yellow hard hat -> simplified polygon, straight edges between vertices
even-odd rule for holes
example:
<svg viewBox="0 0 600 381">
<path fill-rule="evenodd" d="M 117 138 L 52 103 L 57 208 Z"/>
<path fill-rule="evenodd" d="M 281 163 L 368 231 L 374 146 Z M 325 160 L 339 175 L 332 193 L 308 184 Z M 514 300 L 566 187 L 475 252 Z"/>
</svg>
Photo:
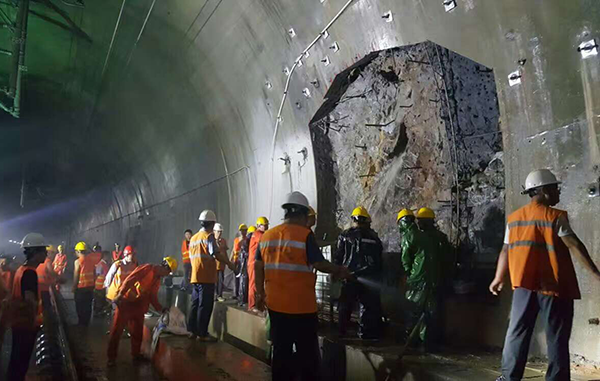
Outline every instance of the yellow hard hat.
<svg viewBox="0 0 600 381">
<path fill-rule="evenodd" d="M 172 273 L 176 272 L 178 267 L 178 263 L 176 259 L 173 257 L 170 256 L 163 258 L 163 260 L 168 265 L 171 270 Z"/>
<path fill-rule="evenodd" d="M 365 207 L 359 206 L 354 209 L 351 215 L 353 217 L 362 217 L 366 218 L 370 220 L 371 218 L 371 217 Z"/>
<path fill-rule="evenodd" d="M 248 230 L 248 226 L 244 224 L 240 224 L 238 228 L 238 230 Z"/>
<path fill-rule="evenodd" d="M 250 226 L 248 229 L 248 233 L 252 233 L 256 231 L 256 227 L 254 226 Z"/>
<path fill-rule="evenodd" d="M 397 221 L 398 221 L 404 217 L 409 216 L 413 216 L 414 218 L 414 213 L 409 209 L 403 209 L 398 213 L 397 217 Z"/>
<path fill-rule="evenodd" d="M 433 219 L 435 218 L 435 214 L 433 210 L 429 208 L 425 207 L 424 207 L 420 209 L 419 210 L 417 214 L 417 218 L 426 219 Z"/>
<path fill-rule="evenodd" d="M 268 225 L 269 223 L 268 219 L 266 217 L 262 216 L 257 219 L 256 223 L 257 227 L 259 225 Z"/>
<path fill-rule="evenodd" d="M 309 211 L 308 215 L 309 217 L 316 216 L 317 214 L 315 210 L 310 205 L 309 207 Z"/>
<path fill-rule="evenodd" d="M 87 244 L 85 242 L 81 241 L 76 244 L 75 249 L 77 251 L 86 251 L 87 249 Z"/>
<path fill-rule="evenodd" d="M 48 245 L 47 248 L 47 252 L 56 252 L 56 248 L 52 245 Z"/>
</svg>

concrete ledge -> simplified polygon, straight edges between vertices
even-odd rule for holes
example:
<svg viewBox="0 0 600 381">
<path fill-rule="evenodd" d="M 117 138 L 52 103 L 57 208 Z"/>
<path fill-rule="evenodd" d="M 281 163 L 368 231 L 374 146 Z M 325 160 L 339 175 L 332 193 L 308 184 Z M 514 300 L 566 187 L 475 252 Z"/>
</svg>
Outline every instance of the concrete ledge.
<svg viewBox="0 0 600 381">
<path fill-rule="evenodd" d="M 156 351 L 152 357 L 152 362 L 159 373 L 168 380 L 237 380 L 266 381 L 271 379 L 270 367 L 229 344 L 224 342 L 210 343 L 202 343 L 180 336 L 165 334 L 160 339 Z M 141 347 L 146 356 L 151 354 L 152 330 L 158 318 L 145 319 L 144 339 Z"/>
</svg>

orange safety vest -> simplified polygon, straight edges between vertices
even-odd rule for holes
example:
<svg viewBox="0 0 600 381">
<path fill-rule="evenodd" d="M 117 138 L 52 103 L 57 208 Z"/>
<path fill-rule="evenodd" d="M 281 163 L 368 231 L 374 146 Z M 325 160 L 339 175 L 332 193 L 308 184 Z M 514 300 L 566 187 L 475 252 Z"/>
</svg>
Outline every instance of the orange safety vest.
<svg viewBox="0 0 600 381">
<path fill-rule="evenodd" d="M 182 257 L 183 263 L 190 263 L 190 252 L 189 254 L 190 246 L 190 241 L 187 241 L 185 238 L 182 243 L 182 249 L 181 247 Z"/>
<path fill-rule="evenodd" d="M 208 242 L 210 237 L 214 238 L 213 232 L 209 233 L 204 230 L 201 230 L 193 236 L 190 242 L 190 259 L 192 267 L 191 279 L 191 283 L 216 283 L 217 279 L 216 262 L 215 258 L 209 254 L 208 247 Z M 213 250 L 218 250 L 218 247 L 214 247 Z"/>
<path fill-rule="evenodd" d="M 510 276 L 513 289 L 520 287 L 547 295 L 570 299 L 580 299 L 581 296 L 572 260 L 568 249 L 553 227 L 560 216 L 567 217 L 566 212 L 537 203 L 532 201 L 531 203 L 513 213 L 508 217 L 509 239 L 508 259 Z"/>
<path fill-rule="evenodd" d="M 96 266 L 96 272 L 97 274 L 95 284 L 95 289 L 98 290 L 103 290 L 104 288 L 104 283 L 109 267 L 107 263 L 103 260 L 101 260 Z"/>
<path fill-rule="evenodd" d="M 101 260 L 101 253 L 90 253 L 81 258 L 78 259 L 80 266 L 80 272 L 79 279 L 78 288 L 89 288 L 94 287 L 95 279 L 95 267 L 97 263 Z"/>
<path fill-rule="evenodd" d="M 259 244 L 262 259 L 264 263 L 266 302 L 269 309 L 278 312 L 292 314 L 304 314 L 317 312 L 315 285 L 316 276 L 313 272 L 313 268 L 309 265 L 306 250 L 306 243 L 311 230 L 306 227 L 292 224 L 282 224 L 264 233 Z"/>
<path fill-rule="evenodd" d="M 13 280 L 12 275 L 12 271 L 9 270 L 5 271 L 0 270 L 0 277 L 2 277 L 5 285 L 7 289 L 9 292 L 10 293 L 12 289 Z"/>
<path fill-rule="evenodd" d="M 66 254 L 64 254 L 58 253 L 58 255 L 57 253 L 53 262 L 53 268 L 54 270 L 59 276 L 63 274 L 66 268 L 67 264 L 67 258 Z"/>
<path fill-rule="evenodd" d="M 36 318 L 32 321 L 23 310 L 27 308 L 24 298 L 21 291 L 21 280 L 26 270 L 36 271 L 36 268 L 29 266 L 23 266 L 18 267 L 14 277 L 12 291 L 12 297 L 10 305 L 11 326 L 14 328 L 32 330 L 37 330 L 43 322 L 43 313 L 41 297 L 38 284 L 38 293 L 37 297 L 38 303 Z"/>
<path fill-rule="evenodd" d="M 47 259 L 36 268 L 36 272 L 38 277 L 38 287 L 40 292 L 48 292 L 51 284 L 52 280 L 50 276 L 46 270 L 46 266 L 51 262 L 50 258 L 45 258 Z"/>
<path fill-rule="evenodd" d="M 219 248 L 223 250 L 223 251 L 227 251 L 229 249 L 225 238 L 220 238 L 218 242 Z M 217 271 L 223 270 L 225 269 L 225 265 L 219 261 L 217 259 L 216 263 L 217 261 L 216 267 Z"/>
<path fill-rule="evenodd" d="M 115 262 L 117 269 L 116 273 L 113 278 L 107 292 L 107 299 L 114 300 L 117 295 L 119 289 L 122 284 L 127 277 L 136 269 L 137 265 L 135 261 L 127 264 L 123 264 L 122 260 L 118 260 L 120 261 Z"/>
</svg>

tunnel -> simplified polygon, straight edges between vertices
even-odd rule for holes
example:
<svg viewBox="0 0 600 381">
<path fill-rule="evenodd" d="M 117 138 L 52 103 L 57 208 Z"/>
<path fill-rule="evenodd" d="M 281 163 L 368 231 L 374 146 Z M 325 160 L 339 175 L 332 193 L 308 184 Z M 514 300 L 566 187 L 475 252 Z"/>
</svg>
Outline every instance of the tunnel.
<svg viewBox="0 0 600 381">
<path fill-rule="evenodd" d="M 398 297 L 401 244 L 395 221 L 399 209 L 429 206 L 436 212 L 438 228 L 446 234 L 455 249 L 446 260 L 456 269 L 444 313 L 444 343 L 457 350 L 440 365 L 468 369 L 468 356 L 477 356 L 482 364 L 492 355 L 493 371 L 497 373 L 511 308 L 511 291 L 494 298 L 488 290 L 503 243 L 506 218 L 529 201 L 522 193 L 528 172 L 550 168 L 562 182 L 559 208 L 568 212 L 570 224 L 596 261 L 600 244 L 595 215 L 600 210 L 599 89 L 600 5 L 594 2 L 447 0 L 137 0 L 7 0 L 0 2 L 0 253 L 23 261 L 19 243 L 28 232 L 41 232 L 53 245 L 64 244 L 69 258 L 68 271 L 72 271 L 75 243 L 82 241 L 111 250 L 116 243 L 135 246 L 141 263 L 156 263 L 166 256 L 180 257 L 184 230 L 199 231 L 198 215 L 207 208 L 214 211 L 228 241 L 232 243 L 241 223 L 253 225 L 258 217 L 267 216 L 274 227 L 284 220 L 282 205 L 288 192 L 301 191 L 318 213 L 315 235 L 326 259 L 330 259 L 337 237 L 350 223 L 350 213 L 359 204 L 368 208 L 383 244 L 382 301 L 388 325 L 395 328 L 402 310 Z M 582 296 L 576 303 L 570 345 L 572 366 L 586 368 L 599 365 L 597 283 L 581 262 L 574 260 Z M 264 364 L 263 322 L 228 310 L 228 306 L 216 303 L 213 328 L 250 360 Z M 330 379 L 385 379 L 384 369 L 393 368 L 384 357 L 374 361 L 365 348 L 345 349 L 325 341 L 320 344 L 324 363 L 345 367 L 345 372 L 329 374 Z M 323 319 L 334 321 L 334 306 L 329 303 L 330 279 L 319 272 L 316 288 Z M 543 324 L 536 325 L 529 358 L 546 359 L 548 346 Z M 423 373 L 428 366 L 418 362 L 395 379 L 433 379 Z M 159 368 L 148 371 L 170 378 L 174 374 Z M 67 327 L 66 336 L 81 334 Z M 457 375 L 455 379 L 481 379 Z"/>
</svg>

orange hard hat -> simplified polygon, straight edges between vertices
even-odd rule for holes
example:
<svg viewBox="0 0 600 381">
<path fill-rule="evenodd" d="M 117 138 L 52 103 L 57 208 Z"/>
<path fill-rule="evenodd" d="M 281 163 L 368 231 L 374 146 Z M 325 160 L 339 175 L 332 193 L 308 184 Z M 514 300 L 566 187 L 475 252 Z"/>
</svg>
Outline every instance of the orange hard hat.
<svg viewBox="0 0 600 381">
<path fill-rule="evenodd" d="M 129 245 L 124 248 L 123 253 L 124 256 L 131 254 L 135 254 L 135 250 L 134 249 L 132 246 Z"/>
</svg>

